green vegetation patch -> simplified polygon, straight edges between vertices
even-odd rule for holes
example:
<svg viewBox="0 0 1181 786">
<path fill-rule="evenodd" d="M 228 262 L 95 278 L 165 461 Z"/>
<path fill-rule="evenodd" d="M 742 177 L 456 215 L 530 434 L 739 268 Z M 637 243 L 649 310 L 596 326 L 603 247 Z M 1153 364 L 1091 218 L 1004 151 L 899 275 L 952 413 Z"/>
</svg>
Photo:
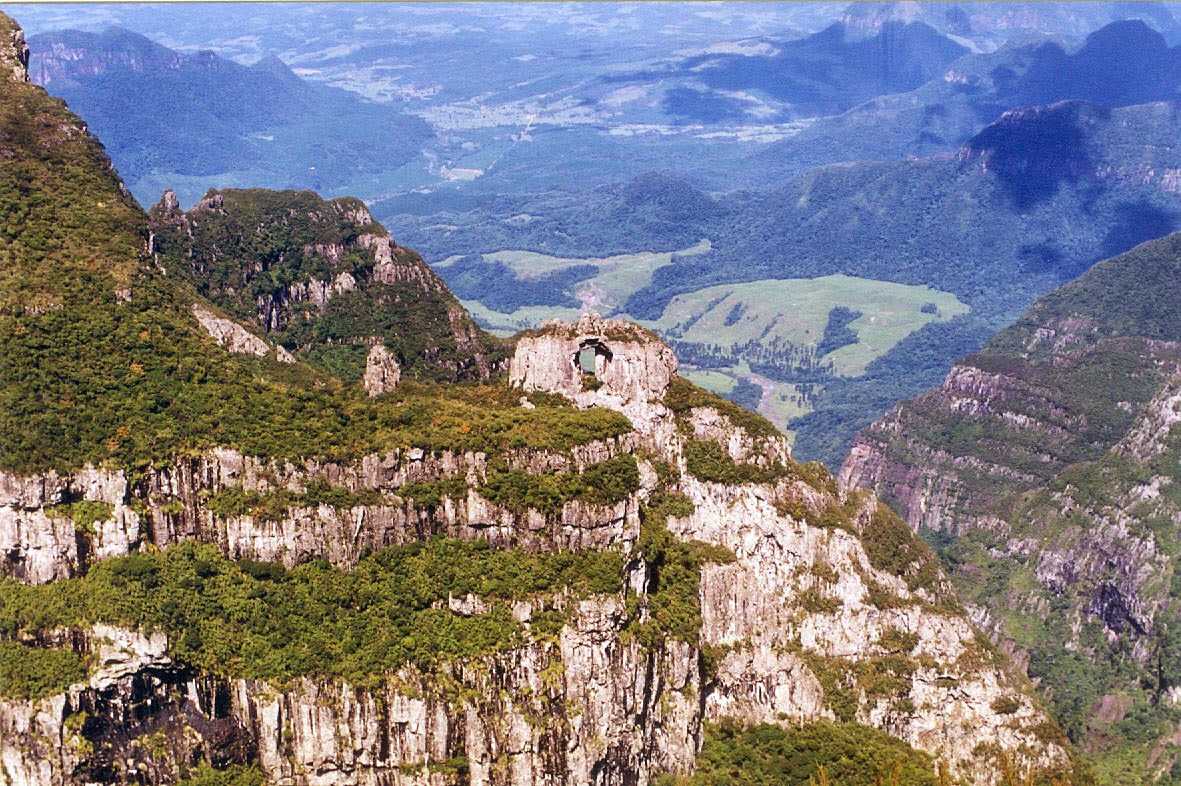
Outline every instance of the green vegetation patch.
<svg viewBox="0 0 1181 786">
<path fill-rule="evenodd" d="M 421 507 L 430 509 L 440 506 L 444 498 L 456 500 L 466 496 L 469 487 L 465 477 L 457 475 L 437 480 L 408 484 L 398 489 L 398 496 L 411 500 Z"/>
<path fill-rule="evenodd" d="M 640 481 L 638 466 L 634 457 L 628 453 L 588 467 L 580 473 L 559 473 L 535 474 L 524 470 L 503 468 L 491 471 L 486 482 L 478 491 L 489 501 L 519 510 L 532 508 L 551 515 L 559 513 L 567 501 L 578 500 L 593 504 L 608 505 L 620 502 L 639 489 Z"/>
<path fill-rule="evenodd" d="M 735 554 L 723 547 L 698 541 L 682 541 L 674 537 L 666 527 L 669 516 L 680 517 L 691 515 L 694 509 L 693 503 L 683 494 L 658 490 L 641 510 L 641 532 L 636 551 L 643 558 L 649 567 L 649 582 L 646 595 L 649 617 L 647 622 L 639 622 L 639 596 L 629 595 L 629 630 L 646 649 L 660 649 L 667 638 L 690 642 L 697 642 L 701 627 L 700 586 L 700 569 L 707 563 L 727 563 L 735 561 Z"/>
<path fill-rule="evenodd" d="M 86 576 L 31 588 L 10 579 L 0 582 L 0 634 L 3 638 L 101 622 L 167 632 L 171 657 L 214 675 L 282 681 L 305 675 L 342 679 L 365 686 L 377 685 L 386 674 L 409 662 L 427 668 L 439 662 L 512 648 L 528 640 L 528 631 L 511 617 L 510 600 L 568 589 L 577 596 L 621 591 L 624 557 L 616 552 L 541 554 L 494 550 L 483 544 L 436 538 L 376 552 L 347 573 L 319 560 L 287 570 L 264 563 L 228 560 L 213 546 L 187 542 L 154 554 L 138 553 L 96 564 Z M 0 667 L 13 674 L 5 683 L 6 695 L 28 695 L 60 689 L 63 677 L 72 683 L 82 672 L 71 654 L 5 644 Z M 491 604 L 488 614 L 463 616 L 447 610 L 449 596 L 478 595 Z"/>
<path fill-rule="evenodd" d="M 69 686 L 86 680 L 86 669 L 80 657 L 71 650 L 52 648 L 36 648 L 9 641 L 0 641 L 0 696 L 19 699 L 37 699 L 63 692 Z"/>
<path fill-rule="evenodd" d="M 652 327 L 681 341 L 705 347 L 715 346 L 726 352 L 736 347 L 752 362 L 757 350 L 774 351 L 790 346 L 798 348 L 814 347 L 816 358 L 826 357 L 838 375 L 860 376 L 871 361 L 885 354 L 900 341 L 929 323 L 968 313 L 968 307 L 952 294 L 922 287 L 836 274 L 809 279 L 769 279 L 707 287 L 673 297 Z"/>
<path fill-rule="evenodd" d="M 726 417 L 735 425 L 745 430 L 752 439 L 769 438 L 781 438 L 782 434 L 765 418 L 749 411 L 717 395 L 704 390 L 685 379 L 678 376 L 673 378 L 665 395 L 664 403 L 678 416 L 687 416 L 693 409 L 703 407 L 713 408 Z"/>
<path fill-rule="evenodd" d="M 913 712 L 914 708 L 909 703 L 913 675 L 916 669 L 915 663 L 907 654 L 893 653 L 856 661 L 842 658 L 825 656 L 811 651 L 800 651 L 800 655 L 824 689 L 825 703 L 841 722 L 851 722 L 856 718 L 862 695 L 871 707 L 879 701 L 890 701 L 900 708 Z"/>
<path fill-rule="evenodd" d="M 112 518 L 114 506 L 108 503 L 81 500 L 76 502 L 63 504 L 49 507 L 46 511 L 50 518 L 69 518 L 73 520 L 76 529 L 80 532 L 93 533 L 95 524 Z"/>
<path fill-rule="evenodd" d="M 764 467 L 747 462 L 736 462 L 725 449 L 714 440 L 701 440 L 693 439 L 686 441 L 684 449 L 687 472 L 700 480 L 717 483 L 732 484 L 757 483 L 773 483 L 781 478 L 795 475 L 790 469 L 777 461 L 773 466 Z"/>
<path fill-rule="evenodd" d="M 249 515 L 260 521 L 277 521 L 282 519 L 290 509 L 298 507 L 316 507 L 324 505 L 340 510 L 347 510 L 355 507 L 376 505 L 382 502 L 381 494 L 373 489 L 350 490 L 331 486 L 322 482 L 308 484 L 304 493 L 298 493 L 283 489 L 264 494 L 235 487 L 223 489 L 209 499 L 207 503 L 208 508 L 216 514 L 226 516 L 242 516 Z"/>
<path fill-rule="evenodd" d="M 821 769 L 835 786 L 878 786 L 883 782 L 904 784 L 908 786 L 936 786 L 938 781 L 932 757 L 885 733 L 859 724 L 821 721 L 788 728 L 764 724 L 745 729 L 730 720 L 719 724 L 708 724 L 697 762 L 697 774 L 691 777 L 664 776 L 656 782 L 661 786 L 806 786 L 815 783 Z"/>
<path fill-rule="evenodd" d="M 932 549 L 914 534 L 906 523 L 884 504 L 879 503 L 869 521 L 860 534 L 863 546 L 871 565 L 876 569 L 903 578 L 911 591 L 922 589 L 930 591 L 941 589 L 939 559 Z"/>
<path fill-rule="evenodd" d="M 216 769 L 206 765 L 202 765 L 187 774 L 183 774 L 178 786 L 263 786 L 265 779 L 262 772 L 256 767 L 244 765 L 234 765 L 221 769 Z"/>
</svg>

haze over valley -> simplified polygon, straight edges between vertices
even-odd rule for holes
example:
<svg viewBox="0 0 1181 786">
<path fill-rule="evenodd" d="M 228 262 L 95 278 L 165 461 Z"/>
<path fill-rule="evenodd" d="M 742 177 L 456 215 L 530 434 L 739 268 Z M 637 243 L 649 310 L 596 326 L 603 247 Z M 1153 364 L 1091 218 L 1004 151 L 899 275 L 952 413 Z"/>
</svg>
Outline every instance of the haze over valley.
<svg viewBox="0 0 1181 786">
<path fill-rule="evenodd" d="M 227 7 L 214 21 L 197 8 L 120 6 L 83 7 L 21 9 L 31 42 L 33 79 L 69 101 L 106 145 L 132 192 L 147 206 L 170 188 L 189 206 L 212 187 L 312 188 L 325 195 L 357 195 L 404 241 L 434 264 L 484 326 L 506 333 L 588 309 L 640 320 L 675 343 L 682 360 L 703 369 L 694 378 L 761 411 L 797 439 L 797 454 L 838 465 L 856 432 L 899 400 L 939 381 L 957 357 L 976 348 L 1045 292 L 1100 260 L 1179 226 L 1176 126 L 1164 103 L 1178 98 L 1178 27 L 1171 5 L 873 5 L 729 3 L 725 5 L 468 5 Z M 865 296 L 875 291 L 829 275 L 911 286 L 900 311 L 883 314 Z M 738 313 L 746 285 L 770 295 L 740 326 L 705 341 L 703 327 Z M 1064 101 L 1077 104 L 1006 118 L 1003 112 Z M 845 332 L 857 350 L 822 343 L 827 330 Z M 707 319 L 723 298 L 728 313 Z M 947 299 L 949 309 L 920 310 Z"/>
</svg>

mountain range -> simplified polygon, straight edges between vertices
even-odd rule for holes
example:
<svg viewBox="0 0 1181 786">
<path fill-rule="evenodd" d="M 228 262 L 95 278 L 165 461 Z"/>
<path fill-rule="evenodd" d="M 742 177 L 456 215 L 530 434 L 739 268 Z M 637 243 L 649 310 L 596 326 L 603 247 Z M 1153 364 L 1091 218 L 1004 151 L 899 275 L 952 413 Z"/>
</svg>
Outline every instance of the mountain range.
<svg viewBox="0 0 1181 786">
<path fill-rule="evenodd" d="M 1179 680 L 1176 542 L 1181 510 L 1177 496 L 1178 442 L 1175 435 L 1181 365 L 1181 325 L 1176 308 L 1181 234 L 1172 234 L 1093 267 L 1077 280 L 1041 298 L 1020 320 L 954 366 L 942 386 L 897 406 L 890 414 L 860 433 L 841 471 L 842 482 L 877 491 L 938 549 L 977 620 L 1039 682 L 1074 741 L 1097 758 L 1102 783 L 1129 777 L 1170 780 L 1177 757 L 1171 743 L 1179 721 L 1172 697 Z"/>
<path fill-rule="evenodd" d="M 1088 784 L 1090 774 L 1022 677 L 971 627 L 933 553 L 871 495 L 840 488 L 821 465 L 794 462 L 784 438 L 766 421 L 677 377 L 675 356 L 653 333 L 635 325 L 591 316 L 515 336 L 507 369 L 481 354 L 501 345 L 475 328 L 419 257 L 396 243 L 357 201 L 297 192 L 217 191 L 187 212 L 170 193 L 148 214 L 137 205 L 83 122 L 26 78 L 27 52 L 18 26 L 0 15 L 0 256 L 0 763 L 13 786 L 65 784 L 627 783 L 729 779 L 741 783 L 786 773 L 865 785 L 885 776 L 925 785 L 956 778 L 981 785 L 1022 776 Z M 440 344 L 387 343 L 386 325 L 414 318 L 421 301 Z M 335 377 L 322 352 L 347 343 L 368 347 L 361 380 Z"/>
<path fill-rule="evenodd" d="M 597 247 L 597 256 L 623 253 L 638 246 L 675 251 L 709 237 L 711 248 L 698 254 L 675 254 L 614 307 L 638 319 L 660 320 L 674 300 L 707 288 L 839 274 L 927 287 L 954 294 L 972 310 L 950 322 L 927 325 L 880 355 L 855 379 L 797 371 L 788 363 L 763 364 L 749 347 L 703 347 L 719 367 L 741 362 L 760 363 L 759 373 L 787 382 L 824 383 L 813 399 L 814 411 L 793 423 L 800 455 L 839 464 L 854 434 L 897 401 L 939 381 L 955 358 L 974 350 L 1044 293 L 1080 274 L 1093 263 L 1181 226 L 1177 173 L 1181 168 L 1174 142 L 1179 132 L 1176 105 L 1161 103 L 1111 109 L 1081 102 L 1064 102 L 1046 107 L 1014 110 L 980 131 L 953 155 L 914 160 L 835 164 L 817 168 L 772 191 L 723 196 L 707 195 L 688 182 L 662 177 L 642 177 L 623 187 L 602 188 L 580 197 L 560 195 L 482 201 L 460 211 L 422 197 L 374 207 L 430 257 L 524 248 L 593 266 L 594 260 L 578 259 L 578 249 Z M 517 299 L 502 308 L 556 301 L 571 289 L 567 279 L 556 279 L 548 292 L 485 275 L 468 283 L 453 279 L 467 300 L 491 296 L 493 283 Z M 461 269 L 442 266 L 444 278 L 458 275 Z"/>
</svg>

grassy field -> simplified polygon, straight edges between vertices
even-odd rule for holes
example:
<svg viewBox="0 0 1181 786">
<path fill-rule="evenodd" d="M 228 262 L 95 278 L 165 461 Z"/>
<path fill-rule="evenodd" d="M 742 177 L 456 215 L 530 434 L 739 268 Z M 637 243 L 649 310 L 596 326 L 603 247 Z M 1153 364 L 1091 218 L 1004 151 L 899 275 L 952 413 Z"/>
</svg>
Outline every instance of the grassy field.
<svg viewBox="0 0 1181 786">
<path fill-rule="evenodd" d="M 521 280 L 534 280 L 575 265 L 593 264 L 600 270 L 596 276 L 578 283 L 571 293 L 581 304 L 583 310 L 593 310 L 606 315 L 616 313 L 631 294 L 650 284 L 655 270 L 670 263 L 673 253 L 683 257 L 711 250 L 710 240 L 704 239 L 693 247 L 675 252 L 645 252 L 601 258 L 577 259 L 555 257 L 534 252 L 508 250 L 485 254 L 486 259 L 499 261 L 513 270 Z M 472 311 L 499 332 L 512 332 L 550 318 L 568 319 L 572 309 L 546 307 L 527 308 L 505 315 L 478 308 Z M 435 265 L 444 269 L 458 258 L 450 258 Z M 472 309 L 470 301 L 464 305 Z"/>
<path fill-rule="evenodd" d="M 462 304 L 482 327 L 499 336 L 509 336 L 525 329 L 533 328 L 550 319 L 560 319 L 568 321 L 577 321 L 582 313 L 582 309 L 546 306 L 532 306 L 519 309 L 509 314 L 494 311 L 475 300 L 461 300 Z"/>
<path fill-rule="evenodd" d="M 648 325 L 657 331 L 687 341 L 726 347 L 755 340 L 766 346 L 773 344 L 803 346 L 817 344 L 823 336 L 830 309 L 840 305 L 862 313 L 849 327 L 857 333 L 858 341 L 830 353 L 823 360 L 831 361 L 835 372 L 845 376 L 860 376 L 867 364 L 928 322 L 949 319 L 969 310 L 954 295 L 922 286 L 912 286 L 839 275 L 811 279 L 762 280 L 748 283 L 709 287 L 673 299 L 660 319 Z"/>
<path fill-rule="evenodd" d="M 722 369 L 701 369 L 690 366 L 682 367 L 679 373 L 683 376 L 704 389 L 724 396 L 732 392 L 740 378 L 751 381 L 763 388 L 763 395 L 757 410 L 790 438 L 794 435 L 787 425 L 790 421 L 811 411 L 796 385 L 772 380 L 750 372 L 749 367 L 745 363 Z"/>
<path fill-rule="evenodd" d="M 680 374 L 705 390 L 721 395 L 729 394 L 736 386 L 736 376 L 731 370 L 721 371 L 691 368 L 681 369 Z"/>
</svg>

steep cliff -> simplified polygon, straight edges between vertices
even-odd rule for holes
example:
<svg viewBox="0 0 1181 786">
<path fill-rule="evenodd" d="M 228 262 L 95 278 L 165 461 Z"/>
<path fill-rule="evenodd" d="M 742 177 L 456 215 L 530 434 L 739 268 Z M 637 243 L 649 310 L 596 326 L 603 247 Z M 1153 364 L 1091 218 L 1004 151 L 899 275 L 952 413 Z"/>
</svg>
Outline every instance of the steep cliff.
<svg viewBox="0 0 1181 786">
<path fill-rule="evenodd" d="M 304 782 L 647 783 L 657 772 L 690 773 L 706 722 L 785 724 L 827 719 L 877 726 L 950 764 L 956 774 L 984 783 L 1000 772 L 1004 755 L 1041 770 L 1067 771 L 1071 755 L 1022 682 L 1005 672 L 963 615 L 933 555 L 870 496 L 842 491 L 819 465 L 798 466 L 768 424 L 675 378 L 669 349 L 633 326 L 590 318 L 522 341 L 513 362 L 528 419 L 538 428 L 545 412 L 586 418 L 611 406 L 630 414 L 630 431 L 557 450 L 410 451 L 365 457 L 354 463 L 265 461 L 222 450 L 137 474 L 96 470 L 4 478 L 9 563 L 19 579 L 44 585 L 3 584 L 3 627 L 27 644 L 66 646 L 92 664 L 86 684 L 4 705 L 6 767 L 15 783 L 65 782 L 73 772 L 94 780 L 169 782 L 183 762 L 255 762 L 269 778 Z M 583 344 L 611 357 L 615 373 L 601 362 L 599 390 L 567 391 L 582 410 L 557 405 L 544 371 Z M 412 619 L 389 630 L 382 592 L 407 572 L 426 581 L 395 593 Z M 541 562 L 543 579 L 522 579 L 524 567 L 496 568 L 475 541 Z M 446 551 L 443 566 L 411 568 L 422 540 L 438 534 L 459 540 L 428 542 Z M 553 567 L 569 550 L 581 554 L 590 585 Z M 122 641 L 123 661 L 101 649 Z M 217 546 L 194 551 L 193 538 Z M 155 640 L 133 630 L 162 630 Z"/>
<path fill-rule="evenodd" d="M 355 198 L 324 200 L 312 192 L 277 192 L 261 190 L 210 191 L 189 213 L 181 212 L 176 195 L 169 191 L 151 211 L 152 253 L 167 275 L 179 277 L 239 320 L 254 324 L 309 362 L 350 381 L 360 381 L 371 346 L 385 346 L 408 377 L 446 381 L 488 380 L 506 354 L 498 341 L 478 328 L 440 279 L 414 251 L 399 246 Z"/>
<path fill-rule="evenodd" d="M 289 285 L 340 278 L 430 288 L 435 280 L 349 201 L 322 202 L 312 195 L 215 194 L 184 217 L 168 199 L 150 220 L 126 195 L 97 144 L 63 107 L 23 80 L 0 82 L 0 193 L 7 222 L 0 238 L 0 418 L 0 780 L 7 784 L 112 783 L 173 784 L 202 767 L 247 766 L 273 784 L 648 784 L 663 774 L 690 775 L 715 721 L 780 725 L 789 733 L 826 719 L 855 736 L 863 723 L 929 753 L 966 781 L 990 784 L 1011 768 L 1086 777 L 1023 679 L 1009 671 L 968 622 L 933 554 L 869 494 L 844 490 L 819 465 L 799 465 L 770 424 L 677 378 L 672 351 L 638 327 L 591 317 L 522 336 L 510 365 L 513 385 L 388 384 L 395 370 L 363 341 L 362 363 L 382 371 L 379 395 L 311 368 L 232 319 L 277 313 L 271 335 L 317 322 L 312 305 L 260 312 L 258 299 L 239 295 L 264 271 Z M 193 291 L 187 251 L 164 250 L 165 241 L 225 267 L 217 308 Z M 321 220 L 345 232 L 337 250 L 307 252 L 301 231 Z M 205 257 L 194 242 L 206 224 L 226 233 L 208 249 L 248 248 L 261 257 Z M 284 207 L 233 230 L 236 207 L 252 200 Z M 317 262 L 286 268 L 289 253 Z M 399 355 L 401 368 L 433 359 Z"/>
<path fill-rule="evenodd" d="M 1181 684 L 1176 569 L 1173 560 L 1181 514 L 1175 483 L 1180 454 L 1173 432 L 1181 354 L 1181 324 L 1174 306 L 1180 296 L 1181 235 L 1173 235 L 1098 265 L 1076 282 L 1040 300 L 1017 324 L 995 338 L 982 353 L 959 362 L 942 387 L 904 404 L 860 435 L 840 474 L 842 482 L 876 491 L 944 551 L 959 589 L 972 602 L 974 618 L 1039 679 L 1073 738 L 1113 764 L 1156 774 L 1170 769 L 1177 757 L 1166 744 L 1178 722 L 1176 685 Z M 1133 763 L 1114 763 L 1130 747 L 1140 749 Z"/>
</svg>

